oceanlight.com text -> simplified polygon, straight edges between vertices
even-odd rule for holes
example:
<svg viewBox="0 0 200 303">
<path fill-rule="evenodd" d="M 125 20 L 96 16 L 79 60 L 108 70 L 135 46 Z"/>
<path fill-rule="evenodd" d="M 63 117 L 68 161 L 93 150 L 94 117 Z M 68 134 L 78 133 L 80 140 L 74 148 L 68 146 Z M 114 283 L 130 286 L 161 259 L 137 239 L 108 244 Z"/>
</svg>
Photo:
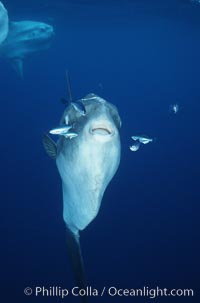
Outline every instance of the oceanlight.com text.
<svg viewBox="0 0 200 303">
<path fill-rule="evenodd" d="M 47 297 L 58 297 L 63 299 L 68 296 L 80 297 L 84 296 L 91 297 L 103 296 L 118 297 L 147 297 L 153 299 L 160 297 L 190 297 L 194 296 L 194 289 L 175 289 L 162 288 L 158 287 L 153 288 L 146 286 L 142 288 L 134 289 L 136 288 L 126 289 L 118 288 L 114 286 L 106 287 L 99 289 L 94 288 L 91 286 L 89 286 L 84 289 L 78 287 L 68 288 L 63 288 L 59 286 L 53 286 L 49 287 L 41 286 L 37 286 L 33 287 L 27 287 L 24 289 L 24 293 L 26 296 Z"/>
</svg>

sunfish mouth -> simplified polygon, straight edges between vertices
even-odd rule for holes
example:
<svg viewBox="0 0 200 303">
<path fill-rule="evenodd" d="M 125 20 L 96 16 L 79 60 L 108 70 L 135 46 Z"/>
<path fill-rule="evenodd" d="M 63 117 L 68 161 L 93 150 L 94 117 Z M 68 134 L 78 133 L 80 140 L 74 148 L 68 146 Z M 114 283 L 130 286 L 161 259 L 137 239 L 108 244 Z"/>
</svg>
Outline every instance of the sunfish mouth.
<svg viewBox="0 0 200 303">
<path fill-rule="evenodd" d="M 90 133 L 93 135 L 111 136 L 114 135 L 114 130 L 109 127 L 105 126 L 101 126 L 103 125 L 99 126 L 96 126 L 91 128 Z"/>
</svg>

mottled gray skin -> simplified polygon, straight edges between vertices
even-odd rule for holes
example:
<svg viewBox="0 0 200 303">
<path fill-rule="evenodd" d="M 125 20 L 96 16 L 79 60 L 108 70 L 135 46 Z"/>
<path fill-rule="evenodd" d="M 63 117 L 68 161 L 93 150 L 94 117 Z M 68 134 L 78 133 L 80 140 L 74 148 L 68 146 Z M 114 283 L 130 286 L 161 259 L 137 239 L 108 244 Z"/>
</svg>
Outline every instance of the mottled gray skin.
<svg viewBox="0 0 200 303">
<path fill-rule="evenodd" d="M 85 288 L 87 284 L 85 278 L 84 267 L 79 238 L 79 231 L 85 229 L 98 213 L 105 190 L 116 172 L 120 162 L 121 147 L 120 142 L 119 129 L 121 125 L 121 121 L 117 110 L 115 106 L 94 94 L 90 94 L 78 101 L 83 104 L 84 111 L 84 115 L 71 104 L 66 109 L 60 121 L 60 125 L 72 125 L 72 131 L 78 135 L 70 140 L 61 135 L 56 146 L 56 144 L 46 133 L 43 138 L 44 147 L 47 153 L 51 158 L 56 159 L 56 164 L 62 180 L 63 196 L 63 217 L 66 224 L 68 253 L 73 270 L 75 278 L 76 285 L 81 288 Z M 87 303 L 87 297 L 83 296 L 81 299 L 83 303 Z"/>
<path fill-rule="evenodd" d="M 91 94 L 81 100 L 86 108 L 86 116 L 81 116 L 71 105 L 66 109 L 61 120 L 62 125 L 65 121 L 66 115 L 70 125 L 74 125 L 73 131 L 77 133 L 77 137 L 70 140 L 62 137 L 58 140 L 57 147 L 57 155 L 56 162 L 62 180 L 63 194 L 63 201 L 64 205 L 63 214 L 64 220 L 67 226 L 74 234 L 78 234 L 78 230 L 83 230 L 97 215 L 101 204 L 102 198 L 106 188 L 116 172 L 120 161 L 120 143 L 119 130 L 121 123 L 116 107 L 97 96 Z"/>
<path fill-rule="evenodd" d="M 8 35 L 6 39 L 0 46 L 0 57 L 11 60 L 11 62 L 16 71 L 23 77 L 23 64 L 22 60 L 27 56 L 34 53 L 50 48 L 51 41 L 54 34 L 53 27 L 47 24 L 39 22 L 29 21 L 21 21 L 19 22 L 11 22 L 10 24 L 9 31 Z"/>
<path fill-rule="evenodd" d="M 8 34 L 8 27 L 9 29 L 8 22 L 8 16 L 7 11 L 1 1 L 0 2 L 0 46 L 2 43 L 6 38 Z"/>
</svg>

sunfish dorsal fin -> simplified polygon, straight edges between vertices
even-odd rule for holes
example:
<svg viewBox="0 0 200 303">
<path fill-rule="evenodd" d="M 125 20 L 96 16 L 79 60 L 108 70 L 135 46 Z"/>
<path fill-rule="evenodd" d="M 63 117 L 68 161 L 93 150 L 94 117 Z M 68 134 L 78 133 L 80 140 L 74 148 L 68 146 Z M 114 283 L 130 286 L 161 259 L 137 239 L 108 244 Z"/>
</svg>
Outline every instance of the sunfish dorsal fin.
<svg viewBox="0 0 200 303">
<path fill-rule="evenodd" d="M 55 159 L 56 159 L 57 155 L 57 147 L 55 142 L 46 134 L 44 134 L 43 137 L 43 145 L 47 153 L 50 157 L 50 158 Z"/>
<path fill-rule="evenodd" d="M 20 77 L 23 78 L 23 62 L 22 58 L 13 58 L 11 62 L 13 67 Z"/>
<path fill-rule="evenodd" d="M 67 86 L 69 101 L 72 102 L 73 101 L 71 89 L 71 84 L 68 70 L 66 70 L 66 74 Z"/>
</svg>

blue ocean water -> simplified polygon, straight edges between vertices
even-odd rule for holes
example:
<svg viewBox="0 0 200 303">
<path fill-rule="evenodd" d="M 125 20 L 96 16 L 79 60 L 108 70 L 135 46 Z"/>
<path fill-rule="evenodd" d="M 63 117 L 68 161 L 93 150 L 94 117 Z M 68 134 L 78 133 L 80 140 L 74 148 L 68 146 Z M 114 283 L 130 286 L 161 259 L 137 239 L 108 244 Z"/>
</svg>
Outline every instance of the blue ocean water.
<svg viewBox="0 0 200 303">
<path fill-rule="evenodd" d="M 64 110 L 59 98 L 67 93 L 65 71 L 69 69 L 73 98 L 78 99 L 93 91 L 118 107 L 122 121 L 121 135 L 122 155 L 119 169 L 105 193 L 99 215 L 81 234 L 81 242 L 88 284 L 97 289 L 112 286 L 125 289 L 149 287 L 149 288 L 194 289 L 195 297 L 161 297 L 154 299 L 146 297 L 92 297 L 89 302 L 199 302 L 200 262 L 199 229 L 200 196 L 199 192 L 200 168 L 199 120 L 200 112 L 200 4 L 196 1 L 183 0 L 175 1 L 134 0 L 130 1 L 66 1 L 62 0 L 32 1 L 5 1 L 4 3 L 12 20 L 30 20 L 41 21 L 51 24 L 55 30 L 55 36 L 50 49 L 24 59 L 24 80 L 17 75 L 8 62 L 0 59 L 1 120 L 1 243 L 1 302 L 50 302 L 81 302 L 79 297 L 43 297 L 25 296 L 23 288 L 39 286 L 73 288 L 74 282 L 67 256 L 65 226 L 62 217 L 62 197 L 61 182 L 54 161 L 47 157 L 42 145 L 42 134 L 57 125 Z M 133 134 L 144 134 L 157 139 L 134 153 L 129 150 Z M 169 112 L 169 105 L 178 103 L 181 110 L 175 115 Z"/>
</svg>

